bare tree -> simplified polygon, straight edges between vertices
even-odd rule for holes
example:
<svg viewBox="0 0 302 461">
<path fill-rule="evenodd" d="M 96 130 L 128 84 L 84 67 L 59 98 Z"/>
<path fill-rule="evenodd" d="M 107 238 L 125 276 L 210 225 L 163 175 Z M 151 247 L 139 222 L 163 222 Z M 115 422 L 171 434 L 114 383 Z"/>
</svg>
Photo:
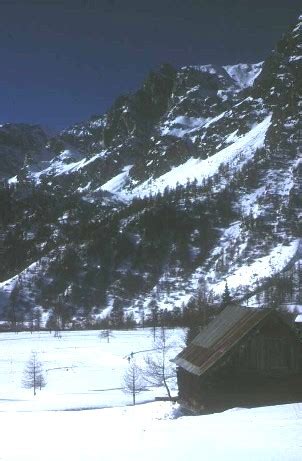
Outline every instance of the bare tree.
<svg viewBox="0 0 302 461">
<path fill-rule="evenodd" d="M 169 360 L 168 355 L 168 351 L 172 346 L 167 342 L 166 331 L 162 327 L 160 335 L 155 342 L 155 352 L 146 356 L 145 361 L 144 377 L 147 383 L 153 386 L 164 386 L 166 390 L 169 399 L 172 400 L 171 394 L 168 382 L 169 379 L 175 376 L 175 371 Z"/>
<path fill-rule="evenodd" d="M 132 395 L 133 405 L 137 404 L 136 403 L 136 395 L 143 391 L 145 389 L 144 382 L 141 369 L 137 365 L 135 360 L 131 354 L 128 358 L 129 363 L 124 375 L 123 382 L 123 389 L 125 393 Z"/>
<path fill-rule="evenodd" d="M 32 387 L 35 397 L 37 389 L 41 389 L 46 386 L 46 381 L 44 375 L 43 368 L 41 362 L 38 360 L 36 352 L 32 352 L 30 359 L 28 361 L 24 370 L 23 380 L 22 383 L 24 388 L 31 389 Z"/>
</svg>

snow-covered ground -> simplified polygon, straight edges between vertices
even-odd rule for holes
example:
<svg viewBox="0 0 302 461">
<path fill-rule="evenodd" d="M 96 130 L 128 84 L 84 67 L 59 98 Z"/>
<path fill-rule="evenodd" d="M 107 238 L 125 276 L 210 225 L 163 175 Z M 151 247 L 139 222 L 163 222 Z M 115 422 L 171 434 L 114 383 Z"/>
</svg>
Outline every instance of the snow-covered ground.
<svg viewBox="0 0 302 461">
<path fill-rule="evenodd" d="M 178 405 L 167 402 L 152 402 L 156 395 L 162 395 L 162 389 L 151 389 L 137 396 L 138 402 L 152 401 L 131 407 L 131 398 L 120 390 L 123 375 L 128 363 L 126 356 L 132 352 L 148 350 L 154 347 L 152 332 L 148 329 L 137 331 L 125 331 L 115 332 L 109 343 L 105 339 L 99 340 L 98 331 L 64 332 L 62 338 L 56 338 L 48 333 L 0 333 L 0 428 L 1 438 L 0 461 L 82 461 L 155 460 L 176 461 L 191 460 L 200 457 L 209 461 L 297 461 L 302 459 L 302 403 L 288 405 L 254 409 L 237 409 L 206 416 L 183 416 Z M 21 389 L 23 370 L 32 350 L 36 351 L 44 366 L 47 378 L 47 387 L 33 396 L 31 390 Z M 175 355 L 182 346 L 183 330 L 173 330 L 168 333 L 169 341 L 174 344 L 171 355 Z M 134 356 L 139 363 L 145 353 L 140 352 Z"/>
<path fill-rule="evenodd" d="M 124 393 L 122 389 L 124 373 L 128 365 L 127 356 L 132 352 L 136 353 L 135 358 L 138 364 L 142 362 L 148 352 L 140 352 L 154 349 L 153 332 L 149 329 L 133 331 L 115 331 L 109 343 L 99 337 L 99 331 L 64 331 L 60 339 L 47 332 L 4 333 L 0 334 L 0 411 L 64 410 L 69 409 L 99 408 L 131 404 L 131 396 Z M 47 386 L 34 397 L 32 390 L 27 390 L 22 388 L 23 371 L 32 351 L 36 352 L 39 360 L 42 364 L 45 372 Z M 168 342 L 173 346 L 169 352 L 173 358 L 182 347 L 184 334 L 182 329 L 168 331 Z M 149 388 L 137 396 L 137 402 L 143 402 L 153 400 L 155 396 L 165 396 L 163 389 Z M 171 387 L 176 389 L 174 380 Z"/>
<path fill-rule="evenodd" d="M 203 416 L 188 416 L 172 419 L 177 414 L 177 406 L 166 402 L 157 402 L 131 407 L 124 407 L 89 411 L 61 412 L 0 413 L 1 441 L 0 459 L 4 461 L 101 461 L 118 461 L 122 459 L 128 461 L 171 461 L 179 461 L 199 459 L 210 461 L 300 461 L 302 457 L 302 404 L 296 404 L 247 410 L 237 409 L 218 414 Z"/>
</svg>

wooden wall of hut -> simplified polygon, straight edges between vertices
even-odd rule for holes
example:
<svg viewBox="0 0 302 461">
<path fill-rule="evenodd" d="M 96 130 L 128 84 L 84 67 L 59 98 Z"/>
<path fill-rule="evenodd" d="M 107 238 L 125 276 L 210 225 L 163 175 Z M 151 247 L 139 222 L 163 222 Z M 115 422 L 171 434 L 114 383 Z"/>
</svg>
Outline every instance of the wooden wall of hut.
<svg viewBox="0 0 302 461">
<path fill-rule="evenodd" d="M 201 377 L 193 374 L 181 368 L 177 370 L 178 375 L 179 397 L 180 402 L 189 408 L 202 412 L 217 411 L 237 406 L 253 406 L 294 402 L 302 400 L 302 346 L 289 327 L 276 316 L 267 320 L 260 326 L 248 335 L 217 363 Z"/>
</svg>

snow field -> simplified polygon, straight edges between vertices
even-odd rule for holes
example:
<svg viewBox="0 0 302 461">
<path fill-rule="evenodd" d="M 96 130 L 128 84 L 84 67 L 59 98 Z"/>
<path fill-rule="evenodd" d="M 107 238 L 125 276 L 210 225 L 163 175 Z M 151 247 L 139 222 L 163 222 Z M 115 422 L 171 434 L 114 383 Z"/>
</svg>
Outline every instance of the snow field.
<svg viewBox="0 0 302 461">
<path fill-rule="evenodd" d="M 210 461 L 300 461 L 302 457 L 301 433 L 302 429 L 302 404 L 295 404 L 246 410 L 232 410 L 219 414 L 171 419 L 177 411 L 177 406 L 167 402 L 156 402 L 133 407 L 115 408 L 99 410 L 68 412 L 0 413 L 1 441 L 1 460 L 6 461 L 67 461 L 116 461 L 121 459 L 135 461 L 173 461 L 203 459 Z"/>
<path fill-rule="evenodd" d="M 99 331 L 64 331 L 61 338 L 57 338 L 47 332 L 21 333 L 0 333 L 0 411 L 30 411 L 99 408 L 121 405 L 128 405 L 132 403 L 131 396 L 124 393 L 122 389 L 123 377 L 128 364 L 127 357 L 131 352 L 154 350 L 153 334 L 150 329 L 132 331 L 116 331 L 108 344 L 105 339 L 99 339 Z M 32 351 L 36 351 L 38 359 L 42 364 L 45 372 L 47 386 L 34 397 L 33 391 L 22 388 L 23 371 Z M 184 333 L 181 329 L 168 331 L 168 342 L 174 345 L 170 350 L 171 358 L 175 356 L 182 346 Z M 141 402 L 153 400 L 155 396 L 165 395 L 164 389 L 154 388 L 149 388 L 137 396 L 137 402 Z M 137 365 L 142 364 L 148 352 L 140 352 L 134 355 Z M 175 382 L 171 385 L 175 390 Z"/>
<path fill-rule="evenodd" d="M 152 330 L 147 329 L 134 331 L 117 331 L 107 344 L 105 339 L 99 340 L 99 331 L 75 331 L 63 332 L 62 338 L 56 338 L 47 332 L 25 333 L 0 333 L 0 424 L 1 438 L 0 461 L 116 461 L 120 459 L 135 461 L 170 461 L 192 460 L 198 457 L 211 461 L 297 461 L 302 459 L 302 404 L 295 404 L 247 410 L 243 409 L 230 410 L 223 413 L 204 416 L 182 416 L 178 405 L 167 402 L 153 402 L 155 396 L 163 395 L 163 389 L 151 389 L 137 396 L 138 406 L 131 406 L 131 396 L 124 394 L 120 388 L 123 375 L 128 363 L 127 356 L 132 352 L 140 352 L 134 356 L 138 364 L 143 360 L 144 351 L 154 348 Z M 47 387 L 34 397 L 31 390 L 20 389 L 24 366 L 33 350 L 37 351 L 38 357 L 44 366 L 48 382 Z M 183 329 L 168 330 L 169 343 L 175 344 L 170 356 L 175 356 L 182 346 Z M 142 403 L 149 400 L 153 403 Z"/>
</svg>

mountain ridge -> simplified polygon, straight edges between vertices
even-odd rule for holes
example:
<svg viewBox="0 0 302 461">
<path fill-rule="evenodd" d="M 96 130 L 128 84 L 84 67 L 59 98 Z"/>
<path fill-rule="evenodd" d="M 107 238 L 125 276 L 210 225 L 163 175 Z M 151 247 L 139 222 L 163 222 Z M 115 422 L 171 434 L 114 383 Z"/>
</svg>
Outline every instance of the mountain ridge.
<svg viewBox="0 0 302 461">
<path fill-rule="evenodd" d="M 164 309 L 180 308 L 202 292 L 207 300 L 218 302 L 227 281 L 233 297 L 261 305 L 267 301 L 269 291 L 276 296 L 277 276 L 299 280 L 301 257 L 297 256 L 301 237 L 301 117 L 302 111 L 301 70 L 301 16 L 298 23 L 280 42 L 267 60 L 254 65 L 212 66 L 186 66 L 178 70 L 166 65 L 151 73 L 136 94 L 119 97 L 107 114 L 73 126 L 54 138 L 47 138 L 45 148 L 51 158 L 40 161 L 28 161 L 0 192 L 7 204 L 2 214 L 1 238 L 3 263 L 1 272 L 0 303 L 3 318 L 7 318 L 14 290 L 18 286 L 18 306 L 26 318 L 38 306 L 50 315 L 58 304 L 64 305 L 71 317 L 101 318 L 120 304 L 137 319 L 155 303 Z M 300 284 L 284 291 L 282 299 L 294 305 L 302 303 Z"/>
</svg>

